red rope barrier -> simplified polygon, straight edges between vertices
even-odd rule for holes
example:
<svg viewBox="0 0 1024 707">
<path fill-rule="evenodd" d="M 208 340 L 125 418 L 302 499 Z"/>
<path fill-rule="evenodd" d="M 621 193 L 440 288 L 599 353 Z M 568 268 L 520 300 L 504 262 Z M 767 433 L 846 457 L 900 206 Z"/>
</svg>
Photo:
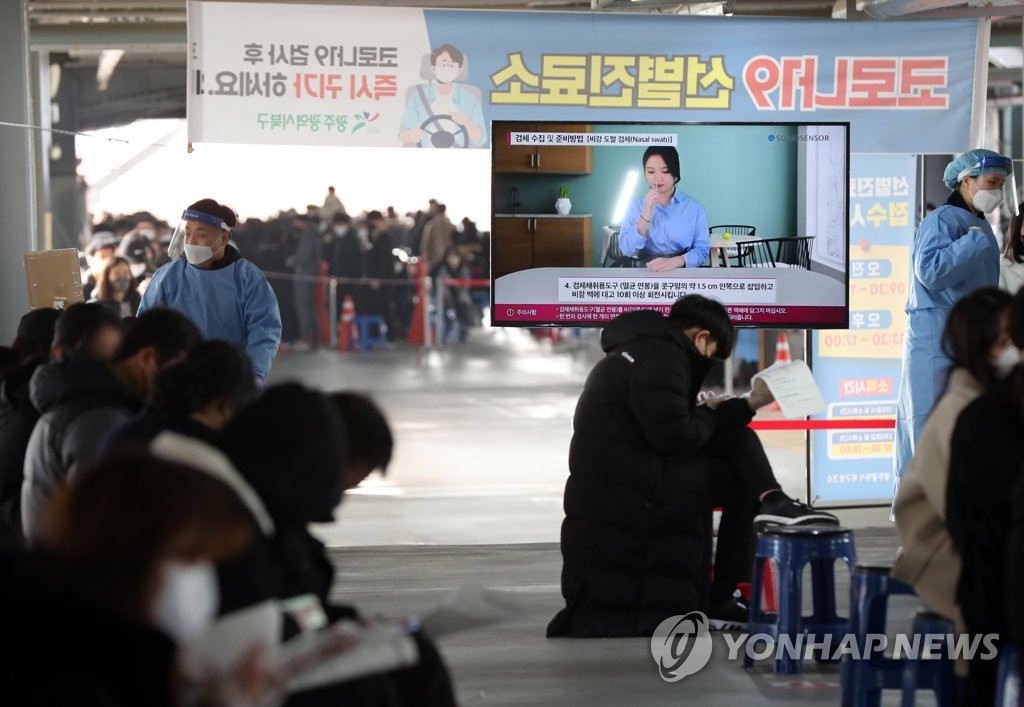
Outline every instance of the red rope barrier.
<svg viewBox="0 0 1024 707">
<path fill-rule="evenodd" d="M 749 427 L 756 430 L 772 431 L 787 430 L 795 430 L 799 431 L 808 430 L 867 429 L 895 429 L 895 419 L 833 419 L 831 420 L 756 420 L 749 423 Z"/>
</svg>

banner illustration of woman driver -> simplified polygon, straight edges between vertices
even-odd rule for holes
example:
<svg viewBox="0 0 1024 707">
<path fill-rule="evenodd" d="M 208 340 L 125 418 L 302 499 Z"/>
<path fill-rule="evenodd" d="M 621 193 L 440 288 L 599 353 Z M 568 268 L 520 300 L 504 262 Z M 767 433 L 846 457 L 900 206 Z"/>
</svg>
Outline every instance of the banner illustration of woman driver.
<svg viewBox="0 0 1024 707">
<path fill-rule="evenodd" d="M 430 53 L 430 72 L 434 78 L 429 83 L 419 84 L 408 89 L 405 108 L 400 127 L 399 138 L 406 147 L 467 148 L 481 145 L 486 139 L 481 103 L 481 92 L 478 87 L 464 83 L 457 83 L 456 79 L 468 77 L 467 62 L 463 53 L 453 45 L 445 43 Z"/>
</svg>

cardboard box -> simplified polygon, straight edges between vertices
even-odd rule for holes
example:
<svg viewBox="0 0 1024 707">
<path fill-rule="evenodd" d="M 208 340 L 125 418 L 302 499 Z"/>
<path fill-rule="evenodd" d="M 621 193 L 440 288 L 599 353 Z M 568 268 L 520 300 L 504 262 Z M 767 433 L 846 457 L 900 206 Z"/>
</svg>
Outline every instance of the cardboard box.
<svg viewBox="0 0 1024 707">
<path fill-rule="evenodd" d="M 51 308 L 61 309 L 73 303 L 84 301 L 78 251 L 74 248 L 24 253 L 23 259 L 28 290 L 29 309 Z"/>
</svg>

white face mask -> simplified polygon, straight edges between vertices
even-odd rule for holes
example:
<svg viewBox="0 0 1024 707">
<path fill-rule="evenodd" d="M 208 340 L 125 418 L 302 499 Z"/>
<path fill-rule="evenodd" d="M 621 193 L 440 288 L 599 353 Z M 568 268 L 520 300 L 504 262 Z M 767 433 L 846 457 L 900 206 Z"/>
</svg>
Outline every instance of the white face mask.
<svg viewBox="0 0 1024 707">
<path fill-rule="evenodd" d="M 461 68 L 453 67 L 435 67 L 434 73 L 437 80 L 442 83 L 452 83 L 457 79 L 461 72 Z"/>
<path fill-rule="evenodd" d="M 1020 362 L 1021 356 L 1020 351 L 1015 345 L 1011 344 L 1005 349 L 991 362 L 996 371 L 997 375 L 1001 378 L 1007 377 L 1010 373 Z"/>
<path fill-rule="evenodd" d="M 219 605 L 219 591 L 216 573 L 212 564 L 208 562 L 189 564 L 178 561 L 169 561 L 163 567 L 161 573 L 161 586 L 153 610 L 153 622 L 179 644 L 185 643 L 201 635 L 214 623 Z"/>
<path fill-rule="evenodd" d="M 207 262 L 213 257 L 213 249 L 209 246 L 205 246 L 185 244 L 184 246 L 186 259 L 190 264 L 197 265 Z"/>
<path fill-rule="evenodd" d="M 1003 201 L 1002 191 L 998 189 L 990 189 L 988 190 L 978 190 L 973 197 L 973 204 L 976 209 L 984 213 L 990 213 L 999 208 Z"/>
</svg>

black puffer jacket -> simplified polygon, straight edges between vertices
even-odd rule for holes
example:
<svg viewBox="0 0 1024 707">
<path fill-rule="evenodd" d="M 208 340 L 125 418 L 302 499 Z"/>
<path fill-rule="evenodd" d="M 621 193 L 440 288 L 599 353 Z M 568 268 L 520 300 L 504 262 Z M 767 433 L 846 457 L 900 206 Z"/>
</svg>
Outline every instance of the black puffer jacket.
<svg viewBox="0 0 1024 707">
<path fill-rule="evenodd" d="M 72 352 L 57 360 L 42 365 L 34 372 L 30 385 L 31 400 L 42 415 L 30 439 L 26 453 L 22 499 L 23 526 L 30 541 L 37 538 L 48 502 L 58 487 L 70 479 L 79 467 L 93 462 L 103 439 L 115 428 L 125 423 L 140 410 L 142 403 L 112 372 L 109 366 L 81 352 Z"/>
<path fill-rule="evenodd" d="M 22 530 L 20 506 L 24 459 L 29 440 L 39 415 L 29 397 L 30 379 L 40 362 L 34 361 L 9 371 L 0 384 L 0 539 L 16 539 L 21 537 Z"/>
<path fill-rule="evenodd" d="M 562 528 L 561 546 L 563 557 L 562 590 L 567 606 L 549 623 L 548 637 L 649 636 L 666 617 L 706 608 L 710 563 L 711 505 L 708 462 L 700 450 L 716 430 L 743 426 L 753 415 L 745 400 L 727 401 L 714 410 L 695 406 L 696 396 L 711 365 L 674 322 L 650 310 L 624 314 L 613 321 L 602 333 L 602 346 L 607 356 L 592 369 L 576 409 L 564 503 L 566 515 Z"/>
</svg>

